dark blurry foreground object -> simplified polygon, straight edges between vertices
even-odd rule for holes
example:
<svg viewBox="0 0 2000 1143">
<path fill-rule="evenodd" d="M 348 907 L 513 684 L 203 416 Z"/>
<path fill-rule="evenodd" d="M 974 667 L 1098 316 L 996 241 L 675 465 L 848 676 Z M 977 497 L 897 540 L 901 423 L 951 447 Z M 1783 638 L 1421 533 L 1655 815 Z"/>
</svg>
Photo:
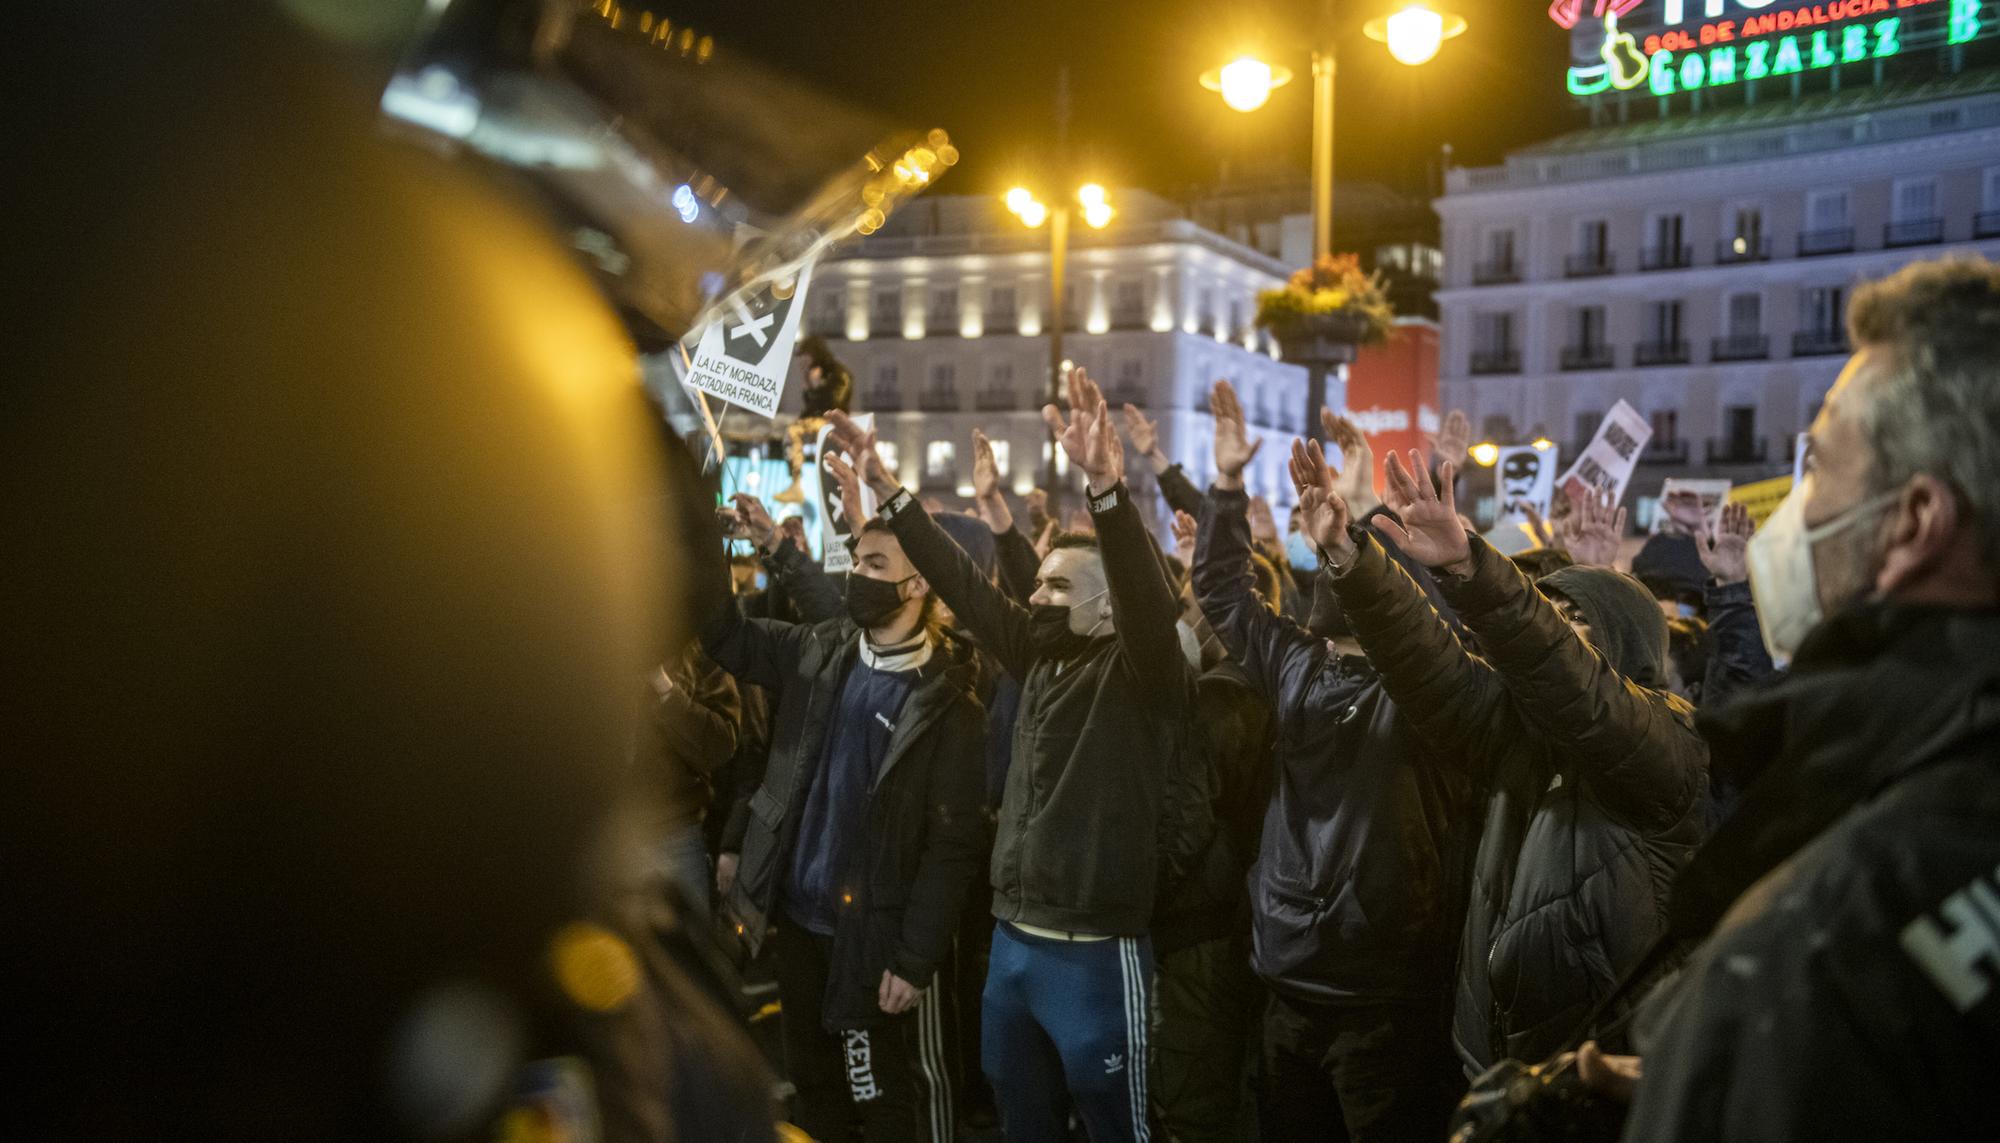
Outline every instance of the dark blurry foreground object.
<svg viewBox="0 0 2000 1143">
<path fill-rule="evenodd" d="M 10 1083 L 9 1136 L 21 1138 L 485 1138 L 497 1099 L 524 1075 L 592 1096 L 603 1139 L 769 1137 L 760 1075 L 689 985 L 634 940 L 614 868 L 632 680 L 685 633 L 675 524 L 693 488 L 672 475 L 670 441 L 641 399 L 632 351 L 610 309 L 541 227 L 489 188 L 378 133 L 374 95 L 263 6 L 190 4 L 131 19 L 101 6 L 64 9 L 14 76 L 32 100 L 9 100 L 13 219 L 5 270 L 16 324 L 0 407 L 0 577 L 5 596 L 0 752 L 7 760 L 5 851 L 14 984 L 29 994 L 8 1004 L 10 1039 L 31 1061 Z"/>
</svg>

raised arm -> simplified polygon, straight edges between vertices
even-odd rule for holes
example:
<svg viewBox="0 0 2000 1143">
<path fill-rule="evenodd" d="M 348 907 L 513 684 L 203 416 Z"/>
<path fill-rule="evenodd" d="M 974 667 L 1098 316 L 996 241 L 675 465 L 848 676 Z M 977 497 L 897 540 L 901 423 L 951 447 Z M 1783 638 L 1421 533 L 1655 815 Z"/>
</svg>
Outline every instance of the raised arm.
<svg viewBox="0 0 2000 1143">
<path fill-rule="evenodd" d="M 812 628 L 775 620 L 746 618 L 734 602 L 717 608 L 698 635 L 703 649 L 720 666 L 741 681 L 775 689 L 791 674 Z M 719 578 L 726 586 L 729 575 L 725 545 L 720 531 L 712 531 L 704 539 L 715 554 L 710 561 L 697 561 L 698 574 Z M 719 519 L 739 535 L 746 529 L 739 512 L 718 512 Z M 727 599 L 726 588 L 720 598 Z"/>
<path fill-rule="evenodd" d="M 893 529 L 906 555 L 931 588 L 950 607 L 960 623 L 1016 678 L 1024 680 L 1035 659 L 1030 639 L 1027 610 L 1000 592 L 914 498 L 889 475 L 876 452 L 874 432 L 863 430 L 844 414 L 835 410 L 828 415 L 834 426 L 832 438 L 841 451 L 855 457 L 853 466 L 831 451 L 824 461 L 838 480 L 864 479 L 878 495 L 880 517 Z"/>
<path fill-rule="evenodd" d="M 764 568 L 790 597 L 799 616 L 805 623 L 815 623 L 838 617 L 844 613 L 844 599 L 842 591 L 820 565 L 812 560 L 805 549 L 790 539 L 773 521 L 759 499 L 748 494 L 738 493 L 733 496 L 736 518 L 744 535 L 758 548 Z"/>
<path fill-rule="evenodd" d="M 1210 404 L 1215 417 L 1214 447 L 1218 477 L 1199 517 L 1192 578 L 1198 602 L 1212 629 L 1262 698 L 1284 715 L 1296 693 L 1320 666 L 1327 653 L 1326 643 L 1275 613 L 1255 594 L 1250 566 L 1251 528 L 1248 516 L 1249 499 L 1240 474 L 1261 443 L 1249 441 L 1238 401 L 1228 381 L 1217 382 Z M 1345 531 L 1344 517 L 1336 525 Z"/>
<path fill-rule="evenodd" d="M 671 672 L 666 667 L 657 668 L 652 683 L 656 698 L 654 721 L 675 753 L 705 775 L 719 768 L 736 752 L 741 713 L 737 687 L 729 675 L 698 652 L 684 656 Z"/>
<path fill-rule="evenodd" d="M 1126 403 L 1122 410 L 1127 433 L 1134 449 L 1152 466 L 1161 495 L 1171 510 L 1199 517 L 1202 498 L 1200 491 L 1179 465 L 1171 462 L 1159 444 L 1157 424 L 1147 418 L 1134 404 Z"/>
<path fill-rule="evenodd" d="M 1054 404 L 1044 407 L 1044 418 L 1063 449 L 1086 476 L 1091 518 L 1096 530 L 1112 605 L 1116 638 L 1129 671 L 1155 685 L 1148 693 L 1165 703 L 1192 701 L 1192 675 L 1181 654 L 1177 628 L 1179 606 L 1159 553 L 1124 484 L 1124 450 L 1103 395 L 1081 368 L 1070 373 L 1069 390 L 1072 417 L 1066 422 Z"/>
<path fill-rule="evenodd" d="M 1761 634 L 1748 582 L 1747 544 L 1755 528 L 1745 508 L 1739 503 L 1725 504 L 1719 526 L 1698 536 L 1698 555 L 1712 578 L 1704 591 L 1711 645 L 1701 698 L 1704 707 L 1720 704 L 1737 692 L 1777 672 Z"/>
<path fill-rule="evenodd" d="M 1341 602 L 1345 617 L 1391 697 L 1441 757 L 1459 760 L 1475 770 L 1489 765 L 1518 726 L 1505 687 L 1497 673 L 1466 650 L 1416 582 L 1372 534 L 1344 527 L 1346 512 L 1329 510 L 1328 501 L 1339 499 L 1318 442 L 1294 442 L 1292 463 L 1294 481 L 1301 486 L 1302 525 L 1321 552 L 1324 577 Z M 1378 515 L 1377 526 L 1388 529 L 1396 526 Z"/>
<path fill-rule="evenodd" d="M 1600 800 L 1638 823 L 1665 825 L 1677 821 L 1698 794 L 1706 773 L 1706 749 L 1692 729 L 1692 709 L 1675 697 L 1631 683 L 1571 628 L 1559 611 L 1513 563 L 1457 525 L 1448 465 L 1438 488 L 1412 476 L 1392 455 L 1388 464 L 1388 505 L 1404 517 L 1411 555 L 1446 574 L 1440 586 L 1503 681 L 1521 717 L 1562 754 L 1579 762 Z"/>
</svg>

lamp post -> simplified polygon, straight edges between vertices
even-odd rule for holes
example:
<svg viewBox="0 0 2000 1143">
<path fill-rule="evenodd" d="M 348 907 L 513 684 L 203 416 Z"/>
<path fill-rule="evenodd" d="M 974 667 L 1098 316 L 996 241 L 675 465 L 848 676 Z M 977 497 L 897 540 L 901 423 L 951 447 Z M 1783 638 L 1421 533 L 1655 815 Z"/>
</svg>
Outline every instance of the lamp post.
<svg viewBox="0 0 2000 1143">
<path fill-rule="evenodd" d="M 1313 79 L 1312 174 L 1312 206 L 1315 259 L 1331 254 L 1335 74 L 1337 63 L 1334 34 L 1333 0 L 1320 0 L 1310 62 Z M 1392 57 L 1409 66 L 1420 65 L 1435 57 L 1444 41 L 1462 34 L 1466 28 L 1465 18 L 1435 10 L 1423 0 L 1413 0 L 1392 13 L 1366 22 L 1363 34 L 1386 44 Z M 1291 81 L 1290 69 L 1244 54 L 1200 76 L 1201 85 L 1220 94 L 1230 108 L 1247 113 L 1264 106 L 1273 90 Z"/>
<path fill-rule="evenodd" d="M 1046 224 L 1050 232 L 1050 299 L 1047 326 L 1049 333 L 1049 378 L 1046 403 L 1060 404 L 1064 361 L 1063 338 L 1065 319 L 1064 293 L 1069 230 L 1072 207 L 1070 200 L 1058 199 L 1053 206 L 1039 200 L 1029 188 L 1018 185 L 1007 192 L 1003 200 L 1008 210 L 1026 227 L 1037 230 Z M 1102 185 L 1089 182 L 1077 188 L 1072 199 L 1090 229 L 1104 229 L 1116 214 Z M 1046 450 L 1043 487 L 1051 497 L 1053 507 L 1057 493 L 1057 443 L 1052 434 Z"/>
</svg>

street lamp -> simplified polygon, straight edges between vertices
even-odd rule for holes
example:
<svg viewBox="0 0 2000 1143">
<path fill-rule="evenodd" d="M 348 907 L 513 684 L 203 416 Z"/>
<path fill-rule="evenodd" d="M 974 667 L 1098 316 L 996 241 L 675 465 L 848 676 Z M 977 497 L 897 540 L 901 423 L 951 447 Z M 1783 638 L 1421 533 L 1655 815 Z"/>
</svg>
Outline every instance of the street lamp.
<svg viewBox="0 0 2000 1143">
<path fill-rule="evenodd" d="M 1336 61 L 1333 33 L 1332 0 L 1321 0 L 1315 47 L 1311 55 L 1314 91 L 1312 179 L 1314 259 L 1331 254 L 1334 80 Z M 1409 66 L 1421 65 L 1436 56 L 1443 42 L 1464 33 L 1467 23 L 1463 17 L 1440 11 L 1421 0 L 1412 0 L 1398 10 L 1364 24 L 1363 34 L 1386 44 L 1392 57 Z M 1202 74 L 1200 81 L 1204 87 L 1219 93 L 1230 108 L 1244 112 L 1253 111 L 1267 103 L 1271 92 L 1291 80 L 1290 70 L 1248 54 Z"/>
<path fill-rule="evenodd" d="M 1051 249 L 1050 297 L 1048 325 L 1050 337 L 1048 404 L 1060 404 L 1065 363 L 1062 344 L 1065 318 L 1064 289 L 1071 204 L 1060 200 L 1052 206 L 1043 202 L 1026 186 L 1015 186 L 1002 197 L 1007 209 L 1024 225 L 1035 230 L 1047 223 L 1050 227 Z M 1072 198 L 1080 209 L 1084 223 L 1092 229 L 1104 229 L 1116 215 L 1104 186 L 1093 182 L 1078 187 Z M 1051 433 L 1045 461 L 1045 487 L 1052 499 L 1057 496 L 1057 442 Z"/>
</svg>

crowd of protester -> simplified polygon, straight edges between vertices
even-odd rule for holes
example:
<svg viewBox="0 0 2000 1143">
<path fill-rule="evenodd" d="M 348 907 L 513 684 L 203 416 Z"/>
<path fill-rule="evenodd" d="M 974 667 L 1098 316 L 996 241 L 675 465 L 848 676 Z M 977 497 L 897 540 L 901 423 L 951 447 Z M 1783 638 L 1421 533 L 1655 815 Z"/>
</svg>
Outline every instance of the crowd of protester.
<svg viewBox="0 0 2000 1143">
<path fill-rule="evenodd" d="M 816 1139 L 946 1140 L 997 1127 L 1009 1141 L 1097 1140 L 1471 1140 L 1558 1113 L 1627 1139 L 1967 1138 L 1981 1134 L 1978 1098 L 2000 1051 L 1992 984 L 2000 970 L 2000 784 L 1993 775 L 1996 512 L 2000 512 L 2000 266 L 1953 259 L 1915 266 L 1858 292 L 1850 318 L 1858 351 L 1814 422 L 1805 480 L 1760 534 L 1741 505 L 1664 504 L 1662 527 L 1619 569 L 1625 510 L 1603 499 L 1570 499 L 1509 558 L 1458 512 L 1462 444 L 1376 461 L 1356 425 L 1324 411 L 1319 439 L 1292 443 L 1290 527 L 1241 478 L 1260 447 L 1227 380 L 1212 391 L 1214 485 L 1196 488 L 1137 408 L 1116 416 L 1083 370 L 1044 418 L 1084 484 L 1085 508 L 1057 521 L 1040 491 L 1015 515 L 984 434 L 974 433 L 974 508 L 960 514 L 918 501 L 881 460 L 871 432 L 837 411 L 824 464 L 857 528 L 844 584 L 748 495 L 719 510 L 713 551 L 749 540 L 757 567 L 684 655 L 653 678 L 657 739 L 648 764 L 713 801 L 662 821 L 660 860 L 704 909 L 710 858 L 689 847 L 704 809 L 722 924 L 775 975 L 793 1120 Z M 736 710 L 769 712 L 734 734 Z"/>
</svg>

